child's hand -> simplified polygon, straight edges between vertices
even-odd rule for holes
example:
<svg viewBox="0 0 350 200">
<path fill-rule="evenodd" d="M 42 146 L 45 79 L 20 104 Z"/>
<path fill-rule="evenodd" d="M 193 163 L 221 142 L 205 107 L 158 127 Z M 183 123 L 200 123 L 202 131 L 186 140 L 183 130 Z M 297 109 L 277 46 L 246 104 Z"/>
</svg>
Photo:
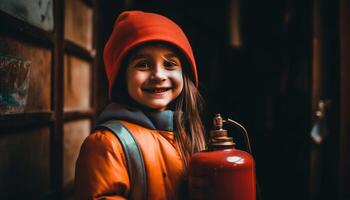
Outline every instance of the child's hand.
<svg viewBox="0 0 350 200">
<path fill-rule="evenodd" d="M 190 177 L 189 180 L 189 195 L 191 200 L 200 200 L 213 199 L 212 196 L 211 192 L 212 190 L 211 184 L 208 178 L 204 177 Z"/>
</svg>

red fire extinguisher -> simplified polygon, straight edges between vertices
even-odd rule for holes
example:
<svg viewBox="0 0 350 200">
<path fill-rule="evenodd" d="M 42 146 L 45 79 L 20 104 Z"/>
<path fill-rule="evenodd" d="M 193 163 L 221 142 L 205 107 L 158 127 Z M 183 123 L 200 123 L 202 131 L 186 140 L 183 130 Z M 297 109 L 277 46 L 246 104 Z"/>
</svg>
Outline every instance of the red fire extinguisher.
<svg viewBox="0 0 350 200">
<path fill-rule="evenodd" d="M 214 130 L 210 130 L 210 137 L 208 145 L 208 150 L 194 154 L 190 161 L 189 168 L 189 186 L 190 198 L 194 198 L 196 190 L 193 190 L 194 185 L 191 185 L 196 178 L 204 178 L 210 182 L 210 188 L 207 190 L 208 194 L 207 199 L 234 200 L 256 200 L 256 188 L 255 163 L 252 155 L 244 151 L 236 149 L 232 137 L 228 137 L 227 130 L 223 130 L 223 123 L 225 122 L 232 123 L 245 131 L 244 127 L 232 120 L 223 120 L 219 113 L 214 117 Z M 251 152 L 248 137 L 246 137 L 246 142 L 248 142 L 248 151 Z"/>
</svg>

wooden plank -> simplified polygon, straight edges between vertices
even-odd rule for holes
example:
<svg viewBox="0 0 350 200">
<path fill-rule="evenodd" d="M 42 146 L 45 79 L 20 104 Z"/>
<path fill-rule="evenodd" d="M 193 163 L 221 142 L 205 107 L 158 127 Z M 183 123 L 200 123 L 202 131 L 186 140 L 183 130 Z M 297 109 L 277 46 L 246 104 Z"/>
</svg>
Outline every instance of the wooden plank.
<svg viewBox="0 0 350 200">
<path fill-rule="evenodd" d="M 0 32 L 1 32 L 10 36 L 19 38 L 24 41 L 33 43 L 33 42 L 41 44 L 47 46 L 52 46 L 53 42 L 53 33 L 45 31 L 39 28 L 27 23 L 1 11 L 0 10 L 0 15 L 1 27 Z"/>
<path fill-rule="evenodd" d="M 63 73 L 64 41 L 63 37 L 64 31 L 64 25 L 63 27 L 64 19 L 64 1 L 54 1 L 54 19 L 55 29 L 54 33 L 53 66 L 52 75 L 53 79 L 53 83 L 52 102 L 54 113 L 55 121 L 51 128 L 51 167 L 51 188 L 55 194 L 56 199 L 62 199 L 63 189 L 63 179 L 62 181 L 63 173 L 63 97 Z"/>
<path fill-rule="evenodd" d="M 341 0 L 339 8 L 340 8 L 340 61 L 340 99 L 340 139 L 339 137 L 340 145 L 340 151 L 339 178 L 339 200 L 345 200 L 350 199 L 350 189 L 349 191 L 350 183 L 350 142 L 350 78 L 350 37 L 349 39 L 350 32 L 350 2 L 346 0 Z"/>
<path fill-rule="evenodd" d="M 66 0 L 65 3 L 64 29 L 64 37 L 65 39 L 73 42 L 86 49 L 92 50 L 92 46 L 93 26 L 93 9 L 85 4 L 80 0 L 73 1 L 69 0 Z M 79 12 L 76 11 L 79 10 Z"/>
<path fill-rule="evenodd" d="M 93 0 L 82 0 L 82 2 L 91 7 L 97 6 L 96 5 L 97 3 Z"/>
<path fill-rule="evenodd" d="M 99 46 L 100 32 L 101 25 L 102 24 L 98 23 L 103 21 L 100 19 L 99 9 L 100 9 L 98 1 L 92 0 L 94 2 L 93 13 L 93 49 L 95 49 L 96 53 L 96 55 L 94 55 L 94 59 L 92 65 L 91 71 L 92 77 L 91 75 L 91 80 L 93 84 L 90 84 L 91 89 L 90 98 L 91 108 L 93 111 L 94 116 L 93 117 L 91 121 L 92 124 L 95 124 L 96 120 L 96 112 L 97 108 L 98 96 L 97 92 L 98 86 L 96 85 L 100 84 L 98 76 L 99 76 L 99 67 L 103 66 L 99 60 L 102 56 L 98 55 L 102 52 L 102 47 L 100 50 Z"/>
<path fill-rule="evenodd" d="M 90 119 L 94 117 L 95 113 L 93 109 L 86 111 L 75 111 L 65 112 L 65 113 L 63 118 L 65 122 L 70 121 L 72 121 L 80 119 L 90 118 Z"/>
<path fill-rule="evenodd" d="M 0 164 L 0 184 L 1 190 L 0 199 L 41 199 L 45 193 L 46 194 L 50 193 L 50 141 L 49 126 L 45 126 L 41 127 L 34 127 L 18 130 L 6 130 L 2 129 L 1 133 L 0 152 L 1 161 Z"/>
<path fill-rule="evenodd" d="M 53 117 L 52 112 L 32 112 L 30 113 L 14 114 L 0 115 L 0 129 L 6 130 L 7 129 L 23 129 L 27 127 L 41 126 L 48 125 L 54 120 Z"/>
<path fill-rule="evenodd" d="M 94 50 L 87 50 L 72 42 L 67 40 L 65 40 L 64 43 L 64 47 L 66 52 L 73 55 L 78 56 L 80 58 L 90 62 L 93 61 L 96 53 Z"/>
</svg>

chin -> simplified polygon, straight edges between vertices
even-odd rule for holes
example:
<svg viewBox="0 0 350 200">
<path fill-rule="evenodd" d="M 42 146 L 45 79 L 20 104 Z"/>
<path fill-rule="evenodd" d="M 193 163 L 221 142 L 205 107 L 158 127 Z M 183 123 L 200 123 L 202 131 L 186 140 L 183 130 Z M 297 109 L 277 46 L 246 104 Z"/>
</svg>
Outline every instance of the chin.
<svg viewBox="0 0 350 200">
<path fill-rule="evenodd" d="M 152 109 L 161 110 L 165 110 L 167 107 L 168 103 L 149 103 L 151 104 L 147 104 L 146 106 L 152 108 Z"/>
</svg>

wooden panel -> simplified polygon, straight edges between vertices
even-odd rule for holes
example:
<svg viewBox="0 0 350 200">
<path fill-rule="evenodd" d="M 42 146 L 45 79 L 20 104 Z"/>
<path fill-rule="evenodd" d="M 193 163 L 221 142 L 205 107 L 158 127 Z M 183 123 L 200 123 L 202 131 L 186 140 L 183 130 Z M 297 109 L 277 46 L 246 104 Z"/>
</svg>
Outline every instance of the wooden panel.
<svg viewBox="0 0 350 200">
<path fill-rule="evenodd" d="M 38 129 L 19 132 L 1 131 L 0 138 L 0 199 L 39 199 L 50 192 L 50 149 L 49 128 L 42 128 Z"/>
<path fill-rule="evenodd" d="M 64 111 L 81 110 L 88 110 L 90 107 L 90 94 L 91 86 L 90 88 L 91 80 L 91 67 L 89 63 L 75 57 L 69 55 L 65 55 L 64 60 Z"/>
<path fill-rule="evenodd" d="M 72 185 L 74 180 L 75 166 L 76 160 L 78 156 L 82 142 L 88 136 L 90 132 L 90 120 L 80 120 L 78 121 L 74 121 L 65 123 L 64 126 L 64 164 L 63 183 L 65 188 L 71 188 Z"/>
<path fill-rule="evenodd" d="M 39 47 L 38 47 L 28 43 L 21 42 L 12 38 L 0 36 L 0 54 L 4 57 L 8 58 L 13 57 L 22 59 L 30 63 L 29 75 L 28 84 L 29 84 L 26 104 L 23 112 L 50 111 L 51 102 L 50 98 L 51 88 L 51 50 Z M 13 73 L 6 74 L 15 78 L 19 76 L 19 74 Z"/>
<path fill-rule="evenodd" d="M 52 0 L 29 1 L 17 0 L 2 0 L 0 4 L 0 10 L 1 10 L 17 18 L 27 22 L 44 30 L 48 31 L 52 31 L 54 27 L 53 10 L 53 4 Z"/>
<path fill-rule="evenodd" d="M 340 189 L 339 200 L 345 200 L 350 199 L 350 159 L 350 94 L 350 37 L 349 39 L 350 31 L 350 2 L 346 0 L 340 0 L 340 43 L 341 50 L 340 71 L 340 93 L 341 97 L 340 102 L 340 115 L 341 119 L 340 136 L 340 160 L 339 179 Z"/>
<path fill-rule="evenodd" d="M 92 35 L 93 29 L 92 31 L 93 23 L 93 10 L 80 0 L 65 0 L 65 24 L 64 31 L 65 39 L 69 40 L 89 50 L 93 49 L 92 48 Z"/>
<path fill-rule="evenodd" d="M 325 83 L 324 74 L 325 69 L 324 54 L 324 41 L 322 40 L 323 36 L 323 27 L 321 21 L 321 7 L 320 0 L 315 0 L 313 8 L 313 40 L 312 44 L 313 48 L 312 65 L 312 103 L 311 101 L 312 114 L 311 119 L 313 123 L 316 121 L 316 117 L 315 112 L 318 108 L 317 107 L 318 102 L 324 97 L 324 81 Z M 321 189 L 321 178 L 322 180 L 321 171 L 322 173 L 321 162 L 322 155 L 321 152 L 321 146 L 317 145 L 312 145 L 310 149 L 310 175 L 309 186 L 310 200 L 320 199 Z"/>
<path fill-rule="evenodd" d="M 49 125 L 54 119 L 53 118 L 52 112 L 32 112 L 28 113 L 16 114 L 0 115 L 0 130 L 8 130 L 27 127 L 32 127 L 36 126 L 36 127 Z"/>
</svg>

